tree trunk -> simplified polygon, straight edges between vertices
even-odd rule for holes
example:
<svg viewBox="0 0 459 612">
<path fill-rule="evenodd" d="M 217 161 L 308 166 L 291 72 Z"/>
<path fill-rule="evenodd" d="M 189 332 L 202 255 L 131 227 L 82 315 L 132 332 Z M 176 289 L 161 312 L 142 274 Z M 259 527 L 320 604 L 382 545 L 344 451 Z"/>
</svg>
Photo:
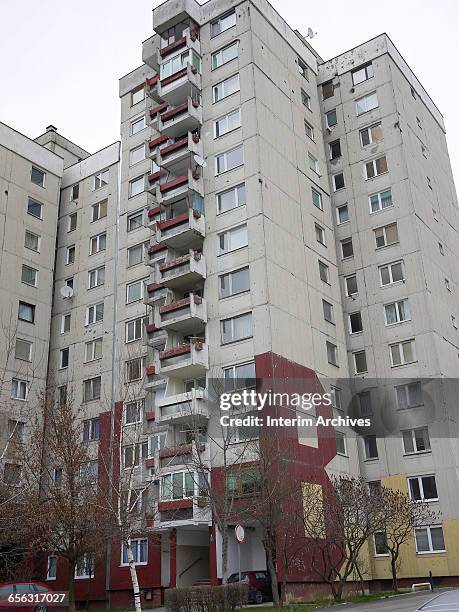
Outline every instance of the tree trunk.
<svg viewBox="0 0 459 612">
<path fill-rule="evenodd" d="M 337 582 L 334 581 L 331 585 L 333 597 L 336 602 L 340 602 L 342 599 L 342 595 L 344 586 L 344 582 L 340 580 L 341 581 Z"/>
<path fill-rule="evenodd" d="M 76 609 L 75 604 L 75 600 L 74 583 L 76 562 L 73 558 L 72 560 L 68 559 L 68 576 L 67 580 L 68 600 L 68 612 L 75 612 Z"/>
<path fill-rule="evenodd" d="M 271 579 L 271 583 L 273 599 L 273 607 L 280 607 L 280 603 L 278 587 L 277 573 L 276 569 L 274 565 L 273 557 L 271 544 L 269 542 L 266 548 L 268 569 Z"/>
<path fill-rule="evenodd" d="M 397 570 L 396 566 L 397 560 L 395 557 L 391 557 L 391 564 L 392 584 L 392 589 L 394 592 L 398 592 Z"/>
<path fill-rule="evenodd" d="M 225 585 L 227 581 L 227 572 L 228 550 L 228 532 L 226 524 L 222 530 L 221 534 L 222 542 L 222 581 Z"/>
<path fill-rule="evenodd" d="M 132 587 L 133 588 L 134 600 L 135 612 L 142 612 L 140 591 L 139 586 L 137 574 L 136 567 L 133 555 L 130 540 L 125 542 L 126 549 L 130 572 Z"/>
</svg>

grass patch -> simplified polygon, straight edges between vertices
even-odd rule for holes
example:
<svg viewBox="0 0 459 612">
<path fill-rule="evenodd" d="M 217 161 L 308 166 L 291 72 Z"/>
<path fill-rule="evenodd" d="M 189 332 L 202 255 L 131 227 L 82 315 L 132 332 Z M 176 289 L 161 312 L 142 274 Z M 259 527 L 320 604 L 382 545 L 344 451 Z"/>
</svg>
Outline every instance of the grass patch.
<svg viewBox="0 0 459 612">
<path fill-rule="evenodd" d="M 343 597 L 342 602 L 337 602 L 328 599 L 324 600 L 318 600 L 314 602 L 306 603 L 299 603 L 286 605 L 282 608 L 276 608 L 267 606 L 254 608 L 255 612 L 311 612 L 311 611 L 326 607 L 332 607 L 341 603 L 366 603 L 380 599 L 396 593 L 393 592 L 381 592 L 365 595 L 358 595 Z M 244 610 L 249 610 L 250 608 L 245 607 Z"/>
</svg>

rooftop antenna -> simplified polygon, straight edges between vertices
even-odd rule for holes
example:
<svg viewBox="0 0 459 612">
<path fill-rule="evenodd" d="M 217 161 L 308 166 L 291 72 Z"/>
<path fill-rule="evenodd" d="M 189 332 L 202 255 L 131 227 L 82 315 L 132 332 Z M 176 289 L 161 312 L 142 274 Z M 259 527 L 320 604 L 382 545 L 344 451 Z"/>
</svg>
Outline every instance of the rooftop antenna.
<svg viewBox="0 0 459 612">
<path fill-rule="evenodd" d="M 307 34 L 303 37 L 311 39 L 318 34 L 317 33 L 316 31 L 315 33 L 311 27 L 308 27 L 307 32 Z"/>
</svg>

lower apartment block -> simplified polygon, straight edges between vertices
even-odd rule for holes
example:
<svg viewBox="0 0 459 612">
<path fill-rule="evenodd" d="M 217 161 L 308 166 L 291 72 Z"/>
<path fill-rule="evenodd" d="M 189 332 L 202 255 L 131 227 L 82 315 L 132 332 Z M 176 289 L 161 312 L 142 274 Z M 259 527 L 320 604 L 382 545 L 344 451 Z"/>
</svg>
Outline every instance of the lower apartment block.
<svg viewBox="0 0 459 612">
<path fill-rule="evenodd" d="M 256 383 L 258 389 L 289 393 L 323 387 L 334 398 L 327 416 L 345 416 L 350 389 L 360 415 L 380 417 L 388 405 L 397 419 L 367 436 L 346 427 L 278 430 L 279 452 L 296 458 L 288 474 L 294 491 L 304 481 L 326 487 L 332 475 L 363 476 L 373 487 L 381 484 L 429 502 L 441 517 L 436 524 L 419 527 L 404 548 L 399 574 L 401 585 L 424 581 L 430 572 L 445 585 L 459 577 L 459 533 L 455 385 L 458 369 L 459 211 L 440 112 L 385 33 L 331 60 L 323 61 L 299 33 L 292 30 L 266 0 L 212 0 L 201 6 L 193 0 L 177 0 L 153 9 L 153 36 L 142 43 L 142 65 L 120 79 L 121 141 L 90 155 L 50 128 L 34 142 L 3 126 L 0 132 L 3 225 L 21 246 L 8 267 L 1 265 L 0 291 L 10 292 L 1 313 L 20 312 L 14 358 L 8 359 L 5 409 L 0 409 L 1 422 L 22 432 L 22 406 L 28 402 L 31 357 L 40 343 L 46 359 L 38 379 L 62 400 L 83 408 L 81 436 L 91 450 L 91 474 L 97 479 L 108 452 L 117 454 L 116 479 L 132 479 L 138 522 L 131 543 L 144 602 L 159 603 L 168 587 L 219 583 L 238 571 L 238 545 L 242 571 L 266 571 L 266 556 L 259 527 L 247 520 L 245 544 L 239 546 L 230 528 L 226 573 L 222 566 L 222 537 L 205 497 L 207 484 L 217 491 L 224 476 L 218 394 Z M 132 588 L 125 545 L 113 544 L 95 558 L 88 554 L 78 565 L 75 577 L 76 600 L 95 606 L 132 606 Z M 327 592 L 305 551 L 294 567 L 283 569 L 289 595 L 308 599 Z M 364 579 L 372 590 L 390 587 L 390 567 L 382 537 L 367 543 Z M 67 585 L 66 564 L 50 551 L 46 578 L 55 590 Z M 237 426 L 231 431 L 228 452 L 233 455 L 264 432 Z M 251 495 L 249 481 L 234 476 L 230 485 L 237 498 Z M 3 478 L 20 478 L 20 469 L 0 454 Z M 17 188 L 15 213 L 4 199 Z M 247 458 L 246 471 L 254 467 L 256 451 Z M 203 483 L 195 465 L 209 476 Z M 273 415 L 292 416 L 284 407 Z M 8 290 L 12 285 L 22 287 L 17 295 Z"/>
</svg>

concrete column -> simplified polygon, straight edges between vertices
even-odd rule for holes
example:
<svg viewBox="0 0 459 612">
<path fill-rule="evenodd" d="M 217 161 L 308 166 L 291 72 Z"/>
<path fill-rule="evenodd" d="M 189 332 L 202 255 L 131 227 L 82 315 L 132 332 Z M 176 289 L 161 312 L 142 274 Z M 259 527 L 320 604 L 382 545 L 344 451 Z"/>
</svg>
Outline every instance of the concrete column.
<svg viewBox="0 0 459 612">
<path fill-rule="evenodd" d="M 174 588 L 177 586 L 176 583 L 177 565 L 176 552 L 177 533 L 174 527 L 169 534 L 169 543 L 170 547 L 169 556 L 170 574 L 169 579 L 169 587 Z"/>
</svg>

